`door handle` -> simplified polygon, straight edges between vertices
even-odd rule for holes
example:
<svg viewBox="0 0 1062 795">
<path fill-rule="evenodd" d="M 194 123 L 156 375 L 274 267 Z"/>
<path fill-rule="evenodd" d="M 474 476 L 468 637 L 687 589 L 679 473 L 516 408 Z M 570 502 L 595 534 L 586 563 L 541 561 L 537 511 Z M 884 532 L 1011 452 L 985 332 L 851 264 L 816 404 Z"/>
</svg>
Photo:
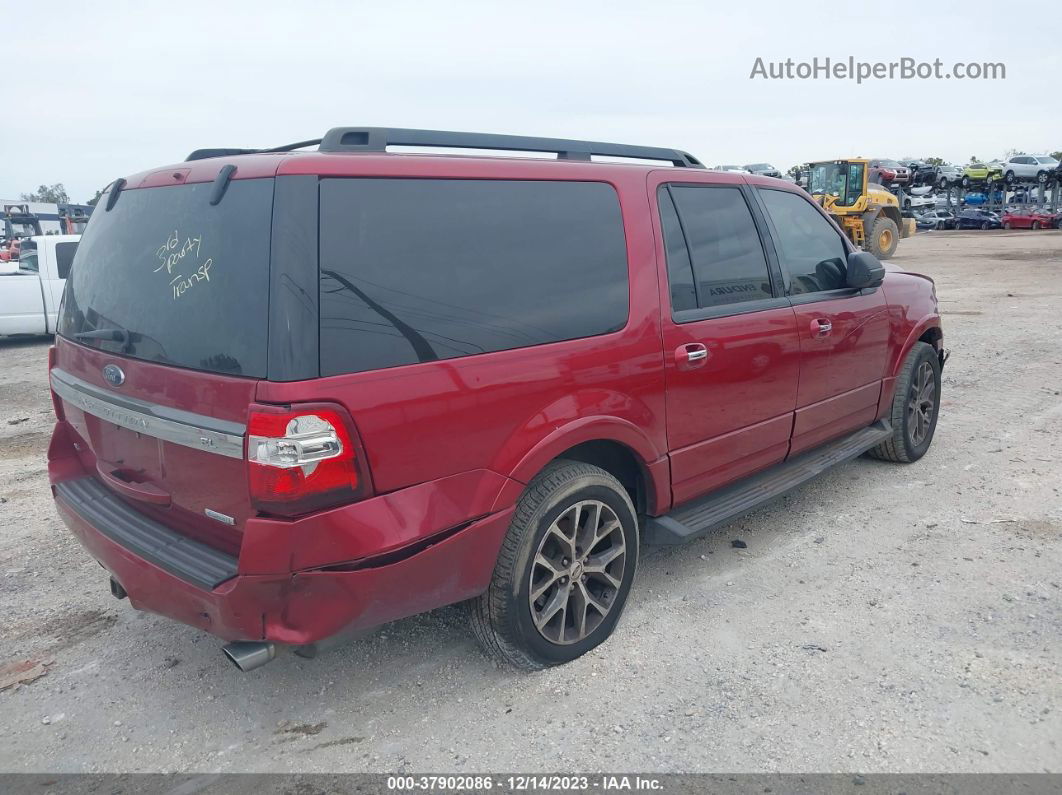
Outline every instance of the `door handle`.
<svg viewBox="0 0 1062 795">
<path fill-rule="evenodd" d="M 675 359 L 679 369 L 686 370 L 695 368 L 703 365 L 711 355 L 704 344 L 698 343 L 688 343 L 679 346 L 675 351 Z"/>
<path fill-rule="evenodd" d="M 832 323 L 829 319 L 823 318 L 817 318 L 812 320 L 810 326 L 812 337 L 824 337 L 830 334 L 832 330 Z"/>
</svg>

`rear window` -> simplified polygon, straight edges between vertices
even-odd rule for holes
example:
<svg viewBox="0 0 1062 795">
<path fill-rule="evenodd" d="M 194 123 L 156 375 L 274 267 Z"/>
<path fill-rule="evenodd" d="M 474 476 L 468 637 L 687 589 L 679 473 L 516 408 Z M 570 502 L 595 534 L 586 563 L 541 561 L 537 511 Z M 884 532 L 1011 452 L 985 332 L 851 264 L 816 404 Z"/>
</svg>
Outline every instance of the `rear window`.
<svg viewBox="0 0 1062 795">
<path fill-rule="evenodd" d="M 117 354 L 199 370 L 259 377 L 265 377 L 269 261 L 273 179 L 233 180 L 219 204 L 211 206 L 212 183 L 122 191 L 113 209 L 106 211 L 104 197 L 79 243 L 66 285 L 58 333 L 73 340 Z"/>
<path fill-rule="evenodd" d="M 76 253 L 78 242 L 62 242 L 57 244 L 55 249 L 57 265 L 57 274 L 59 279 L 68 279 L 72 261 Z"/>
<path fill-rule="evenodd" d="M 358 178 L 323 180 L 320 195 L 320 350 L 322 375 L 363 371 L 478 354 L 598 335 L 623 328 L 628 317 L 628 277 L 625 240 L 617 194 L 609 184 L 588 182 Z"/>
</svg>

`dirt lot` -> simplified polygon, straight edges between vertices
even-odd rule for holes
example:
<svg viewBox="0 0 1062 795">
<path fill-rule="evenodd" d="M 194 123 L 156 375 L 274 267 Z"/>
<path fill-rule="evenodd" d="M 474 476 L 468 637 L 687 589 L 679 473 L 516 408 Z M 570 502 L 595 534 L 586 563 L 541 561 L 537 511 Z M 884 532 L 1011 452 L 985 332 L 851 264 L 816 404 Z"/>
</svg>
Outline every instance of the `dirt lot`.
<svg viewBox="0 0 1062 795">
<path fill-rule="evenodd" d="M 457 607 L 393 624 L 310 661 L 288 655 L 252 674 L 240 674 L 223 659 L 219 642 L 192 629 L 130 608 L 108 595 L 106 576 L 63 528 L 51 506 L 44 461 L 51 423 L 44 341 L 0 341 L 0 664 L 23 659 L 51 661 L 43 678 L 0 692 L 0 771 L 556 771 L 613 769 L 655 771 L 1037 771 L 1062 768 L 1062 445 L 1062 233 L 1058 232 L 925 233 L 902 243 L 896 262 L 936 277 L 952 359 L 945 370 L 942 414 L 934 447 L 920 463 L 905 467 L 860 458 L 704 541 L 646 554 L 627 612 L 612 641 L 571 665 L 528 676 L 497 668 L 479 653 Z"/>
</svg>

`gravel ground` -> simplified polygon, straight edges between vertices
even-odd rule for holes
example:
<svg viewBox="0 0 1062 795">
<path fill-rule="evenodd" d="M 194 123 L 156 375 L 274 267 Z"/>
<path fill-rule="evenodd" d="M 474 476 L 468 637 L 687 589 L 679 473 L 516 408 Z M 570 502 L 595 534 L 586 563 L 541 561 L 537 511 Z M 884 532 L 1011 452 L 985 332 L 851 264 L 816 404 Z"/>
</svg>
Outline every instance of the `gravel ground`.
<svg viewBox="0 0 1062 795">
<path fill-rule="evenodd" d="M 648 550 L 624 619 L 611 641 L 573 664 L 528 676 L 497 668 L 479 653 L 457 607 L 398 622 L 308 661 L 289 655 L 252 674 L 240 674 L 223 660 L 218 640 L 185 626 L 133 610 L 109 596 L 105 575 L 61 525 L 49 497 L 44 460 L 52 416 L 45 378 L 47 341 L 0 341 L 0 600 L 0 664 L 25 659 L 51 661 L 43 678 L 0 692 L 0 771 L 594 771 L 1037 771 L 1062 769 L 1062 499 L 1062 397 L 1062 232 L 925 233 L 902 243 L 895 262 L 936 277 L 952 359 L 944 372 L 944 401 L 935 444 L 923 461 L 906 467 L 860 458 L 706 539 L 681 548 Z"/>
</svg>

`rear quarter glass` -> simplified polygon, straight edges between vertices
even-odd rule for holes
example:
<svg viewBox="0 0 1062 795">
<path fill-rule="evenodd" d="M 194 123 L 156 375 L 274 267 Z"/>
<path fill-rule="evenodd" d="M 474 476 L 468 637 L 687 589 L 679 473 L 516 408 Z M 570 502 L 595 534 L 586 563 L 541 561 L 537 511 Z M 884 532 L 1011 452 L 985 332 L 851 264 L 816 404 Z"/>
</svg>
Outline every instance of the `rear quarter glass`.
<svg viewBox="0 0 1062 795">
<path fill-rule="evenodd" d="M 210 205 L 213 184 L 205 183 L 122 191 L 113 209 L 95 212 L 78 247 L 67 283 L 59 326 L 59 334 L 111 353 L 193 369 L 263 378 L 266 374 L 270 231 L 273 196 L 273 179 L 234 180 L 218 205 Z M 123 333 L 121 340 L 77 340 L 77 334 L 98 329 L 117 329 Z"/>
<path fill-rule="evenodd" d="M 602 182 L 433 179 L 332 178 L 320 182 L 320 252 L 321 374 L 328 376 L 466 356 L 594 336 L 622 329 L 628 318 L 628 270 L 625 235 L 616 190 Z"/>
</svg>

